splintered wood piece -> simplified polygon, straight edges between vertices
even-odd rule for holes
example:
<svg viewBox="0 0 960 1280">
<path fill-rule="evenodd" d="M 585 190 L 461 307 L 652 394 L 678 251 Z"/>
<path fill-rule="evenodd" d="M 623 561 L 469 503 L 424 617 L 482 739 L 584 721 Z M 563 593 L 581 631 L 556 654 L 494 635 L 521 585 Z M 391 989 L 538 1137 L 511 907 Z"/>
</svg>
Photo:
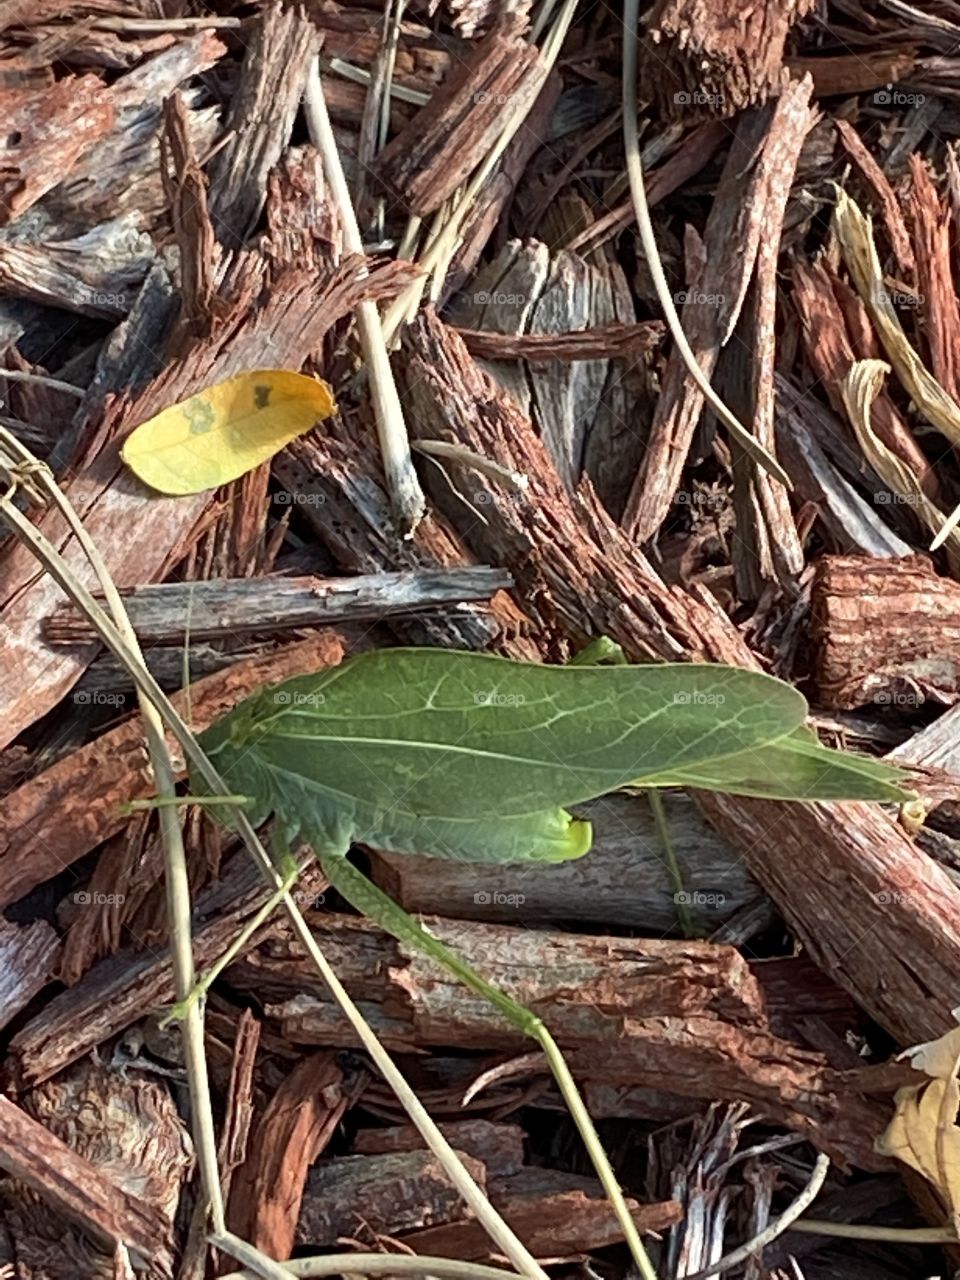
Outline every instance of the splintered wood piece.
<svg viewBox="0 0 960 1280">
<path fill-rule="evenodd" d="M 169 955 L 166 950 L 126 951 L 99 962 L 76 986 L 55 997 L 13 1038 L 4 1068 L 13 1088 L 20 1091 L 45 1080 L 122 1031 L 173 1000 L 174 992 Z M 209 966 L 234 939 L 245 921 L 260 908 L 271 894 L 245 854 L 234 858 L 220 881 L 196 899 L 192 950 L 198 971 Z M 312 866 L 301 873 L 300 888 L 305 894 L 320 893 L 326 882 Z M 252 946 L 273 932 L 276 916 L 253 937 Z"/>
<path fill-rule="evenodd" d="M 8 1098 L 0 1094 L 0 1168 L 37 1192 L 47 1206 L 81 1226 L 111 1251 L 121 1241 L 142 1260 L 157 1264 L 163 1274 L 170 1274 L 172 1241 L 169 1218 L 160 1208 L 119 1187 L 112 1173 L 101 1170 L 91 1159 L 79 1154 L 42 1124 L 25 1113 Z"/>
<path fill-rule="evenodd" d="M 613 794 L 577 810 L 594 825 L 594 841 L 588 858 L 541 866 L 526 875 L 518 867 L 488 865 L 479 874 L 476 866 L 402 854 L 377 853 L 374 864 L 374 879 L 409 912 L 448 915 L 458 918 L 536 924 L 566 921 L 640 928 L 653 935 L 679 931 L 677 892 L 664 864 L 662 842 L 646 798 Z M 718 838 L 692 801 L 681 795 L 665 794 L 662 801 L 686 893 L 688 914 L 697 932 L 709 933 L 759 897 L 759 889 L 745 869 L 739 855 Z"/>
<path fill-rule="evenodd" d="M 253 1111 L 253 1081 L 260 1038 L 261 1024 L 250 1010 L 244 1010 L 238 1020 L 231 1064 L 230 1078 L 225 1107 L 225 1120 L 221 1136 L 218 1156 L 224 1195 L 230 1191 L 233 1171 L 242 1165 L 247 1155 Z"/>
<path fill-rule="evenodd" d="M 669 118 L 707 109 L 719 115 L 732 116 L 745 107 L 761 103 L 784 87 L 789 74 L 783 62 L 784 45 L 790 29 L 814 7 L 814 0 L 764 0 L 753 6 L 733 9 L 704 0 L 658 0 L 646 18 L 640 73 L 645 92 L 654 96 L 662 117 Z"/>
<path fill-rule="evenodd" d="M 607 438 L 600 445 L 601 452 L 613 453 L 608 411 L 603 400 L 610 366 L 603 358 L 575 364 L 532 365 L 528 373 L 537 422 L 560 474 L 571 487 L 577 484 L 582 474 L 587 441 L 595 433 Z M 562 250 L 552 256 L 549 274 L 529 316 L 529 327 L 533 333 L 562 333 L 628 319 L 635 308 L 621 267 L 616 262 L 592 264 L 573 252 Z M 623 470 L 638 460 L 636 456 L 620 462 Z"/>
<path fill-rule="evenodd" d="M 537 1258 L 562 1258 L 621 1243 L 624 1235 L 597 1180 L 551 1169 L 528 1168 L 508 1178 L 490 1180 L 488 1190 L 492 1204 Z M 468 1221 L 418 1230 L 404 1237 L 404 1243 L 417 1253 L 452 1257 L 472 1261 L 495 1261 L 488 1234 L 475 1222 Z M 677 1201 L 665 1201 L 641 1205 L 628 1196 L 626 1203 L 630 1214 L 641 1233 L 663 1231 L 682 1219 L 684 1210 Z"/>
<path fill-rule="evenodd" d="M 160 139 L 161 176 L 170 208 L 170 217 L 179 251 L 180 287 L 182 298 L 182 317 L 185 322 L 199 325 L 208 322 L 214 307 L 219 251 L 208 208 L 206 179 L 199 164 L 190 131 L 189 114 L 179 93 L 174 93 L 164 103 L 163 132 Z"/>
<path fill-rule="evenodd" d="M 612 323 L 563 333 L 501 333 L 480 329 L 456 328 L 471 354 L 480 359 L 491 361 L 524 359 L 531 364 L 617 358 L 632 360 L 644 352 L 655 349 L 662 337 L 663 327 L 662 322 L 649 321 L 633 324 Z"/>
<path fill-rule="evenodd" d="M 67 77 L 41 89 L 13 89 L 0 92 L 0 111 L 8 138 L 4 150 L 4 163 L 0 180 L 0 226 L 7 225 L 32 206 L 47 191 L 62 181 L 81 155 L 112 130 L 116 113 L 114 95 L 96 75 Z"/>
<path fill-rule="evenodd" d="M 960 584 L 938 575 L 927 557 L 913 556 L 902 560 L 878 559 L 856 556 L 826 556 L 817 561 L 811 600 L 813 618 L 812 633 L 817 655 L 814 674 L 820 703 L 830 708 L 851 709 L 871 703 L 909 715 L 928 702 L 952 705 L 960 693 Z"/>
<path fill-rule="evenodd" d="M 521 37 L 515 19 L 511 19 L 475 45 L 468 57 L 454 67 L 443 85 L 379 155 L 375 168 L 384 182 L 399 193 L 412 213 L 425 217 L 435 212 L 480 165 L 502 131 L 505 116 L 521 99 L 532 106 L 544 83 L 546 74 L 536 45 Z"/>
<path fill-rule="evenodd" d="M 159 1210 L 172 1228 L 183 1185 L 193 1171 L 193 1148 L 188 1129 L 166 1084 L 139 1075 L 129 1076 L 95 1060 L 87 1060 L 30 1091 L 23 1103 L 25 1111 L 78 1154 L 108 1172 L 118 1190 Z"/>
<path fill-rule="evenodd" d="M 522 598 L 542 629 L 542 653 L 549 658 L 604 632 L 620 643 L 631 657 L 727 662 L 750 667 L 757 662 L 732 623 L 706 591 L 667 589 L 622 532 L 599 512 L 587 486 L 572 498 L 564 492 L 527 418 L 478 370 L 460 340 L 427 311 L 407 328 L 406 375 L 414 429 L 426 438 L 449 440 L 491 457 L 531 477 L 524 503 L 492 486 L 485 524 L 480 526 L 448 486 L 434 488 L 435 501 L 462 525 L 474 551 L 512 570 Z M 819 964 L 904 1045 L 939 1036 L 953 1025 L 949 1011 L 956 1003 L 955 975 L 960 967 L 960 890 L 879 806 L 793 804 L 700 794 L 696 798 L 712 823 L 731 841 Z M 464 483 L 462 467 L 454 467 L 453 482 Z"/>
<path fill-rule="evenodd" d="M 69 227 L 93 227 L 123 215 L 132 215 L 141 229 L 152 230 L 162 219 L 166 236 L 166 207 L 159 163 L 158 135 L 163 115 L 163 103 L 180 85 L 214 66 L 226 52 L 226 45 L 209 29 L 180 39 L 120 77 L 108 91 L 117 110 L 112 128 L 79 156 L 73 166 L 60 172 L 56 186 L 44 197 L 43 208 L 57 223 Z M 208 106 L 189 113 L 188 129 L 195 148 L 205 154 L 221 130 L 220 107 Z M 56 86 L 72 85 L 72 81 L 60 80 Z"/>
<path fill-rule="evenodd" d="M 897 195 L 892 188 L 886 175 L 851 123 L 837 116 L 833 122 L 846 153 L 854 163 L 881 208 L 885 229 L 899 269 L 906 282 L 913 282 L 916 270 L 916 263 L 910 237 Z M 844 94 L 852 91 L 847 88 L 843 88 Z M 886 83 L 890 82 L 894 77 L 888 77 Z"/>
<path fill-rule="evenodd" d="M 228 248 L 240 248 L 257 222 L 266 200 L 268 176 L 288 143 L 299 108 L 309 66 L 317 51 L 317 34 L 311 21 L 302 11 L 275 3 L 266 6 L 248 31 L 243 65 L 238 83 L 232 95 L 226 121 L 227 143 L 216 154 L 209 165 L 210 192 L 209 201 L 210 212 L 217 238 Z"/>
<path fill-rule="evenodd" d="M 62 759 L 0 800 L 0 903 L 6 906 L 67 867 L 130 821 L 119 807 L 126 801 L 145 798 L 154 792 L 154 784 L 144 744 L 142 723 L 138 715 Z M 240 662 L 191 686 L 191 714 L 194 731 L 201 731 L 262 685 L 279 682 L 291 676 L 337 664 L 343 657 L 343 644 L 334 633 L 324 632 L 259 657 Z M 182 713 L 186 704 L 182 693 L 172 699 Z"/>
<path fill-rule="evenodd" d="M 509 574 L 495 568 L 480 566 L 334 578 L 310 577 L 273 577 L 265 579 L 239 579 L 156 584 L 133 588 L 122 593 L 130 620 L 142 643 L 182 643 L 188 633 L 191 640 L 239 637 L 353 621 L 366 621 L 486 599 L 513 584 Z M 68 604 L 46 621 L 43 634 L 50 643 L 71 644 L 90 639 L 92 633 L 87 621 Z M 288 500 L 299 495 L 286 493 Z"/>
<path fill-rule="evenodd" d="M 448 313 L 453 323 L 496 343 L 506 341 L 511 347 L 524 338 L 532 310 L 539 299 L 550 271 L 550 253 L 546 244 L 536 239 L 508 241 L 492 259 L 480 265 L 470 281 L 470 288 L 454 294 L 449 302 Z M 510 394 L 526 414 L 530 412 L 531 390 L 526 371 L 513 355 L 508 363 L 500 360 L 494 368 L 483 362 L 485 353 L 481 350 L 476 352 L 481 364 L 500 386 Z M 464 340 L 470 345 L 465 331 Z"/>
<path fill-rule="evenodd" d="M 5 293 L 95 318 L 116 321 L 128 313 L 154 260 L 155 250 L 150 240 L 138 232 L 132 219 L 124 218 L 97 226 L 79 237 L 55 242 L 0 244 L 0 281 Z"/>
<path fill-rule="evenodd" d="M 912 223 L 917 266 L 917 304 L 924 319 L 923 332 L 929 347 L 932 372 L 937 381 L 954 400 L 960 399 L 960 315 L 953 275 L 951 223 L 950 209 L 942 204 L 924 159 L 914 152 L 909 159 L 912 187 L 908 204 Z"/>
<path fill-rule="evenodd" d="M 447 17 L 452 27 L 458 34 L 466 39 L 475 39 L 499 19 L 504 11 L 503 6 L 495 0 L 442 0 L 441 9 Z M 527 23 L 533 0 L 511 0 L 509 12 L 519 20 Z"/>
<path fill-rule="evenodd" d="M 917 50 L 915 45 L 908 45 L 891 50 L 863 45 L 854 53 L 811 57 L 787 57 L 784 62 L 792 75 L 799 78 L 808 73 L 813 77 L 816 95 L 821 98 L 846 97 L 877 89 L 889 88 L 900 80 L 911 76 L 917 65 Z M 835 124 L 841 124 L 840 118 L 835 118 Z"/>
<path fill-rule="evenodd" d="M 618 1025 L 655 1017 L 711 1016 L 749 1027 L 763 1023 L 763 1001 L 760 988 L 738 950 L 709 943 L 660 941 L 571 934 L 432 918 L 428 928 L 452 950 L 527 1007 L 547 1018 L 553 1034 L 563 1043 L 602 1043 Z M 390 975 L 399 989 L 406 992 L 420 1035 L 433 1044 L 443 1028 L 456 1027 L 458 1038 L 483 1048 L 498 1043 L 515 1045 L 517 1037 L 485 999 L 463 989 L 461 984 L 401 944 L 398 949 L 406 967 Z"/>
<path fill-rule="evenodd" d="M 751 356 L 751 412 L 747 418 L 761 446 L 776 457 L 774 377 L 777 345 L 776 332 L 780 239 L 787 205 L 803 142 L 819 116 L 810 105 L 812 82 L 808 77 L 790 84 L 780 96 L 768 139 L 757 166 L 766 172 L 766 201 L 763 232 L 757 250 L 755 285 L 743 321 Z M 743 458 L 740 465 L 749 475 L 749 482 L 741 482 L 744 503 L 755 504 L 756 536 L 750 536 L 753 523 L 738 504 L 737 537 L 733 538 L 732 552 L 739 582 L 752 581 L 755 575 L 771 581 L 796 579 L 804 567 L 804 557 L 786 488 L 766 472 Z M 750 545 L 753 563 L 749 568 L 741 565 L 741 550 Z"/>
<path fill-rule="evenodd" d="M 910 838 L 904 829 L 875 805 L 779 805 L 751 799 L 701 794 L 698 801 L 719 831 L 746 851 L 749 864 L 815 962 L 851 993 L 859 1003 L 904 1046 L 936 1037 L 955 1025 L 949 1014 L 960 950 L 960 891 L 949 875 Z"/>
<path fill-rule="evenodd" d="M 487 925 L 430 917 L 426 927 L 489 978 L 543 1017 L 582 1084 L 659 1090 L 668 1079 L 670 1092 L 700 1101 L 750 1099 L 758 1110 L 799 1131 L 840 1160 L 873 1169 L 883 1163 L 872 1151 L 872 1135 L 883 1126 L 882 1109 L 866 1102 L 823 1054 L 803 1049 L 769 1031 L 768 1012 L 775 1008 L 778 1027 L 793 1028 L 809 1011 L 809 1004 L 791 1010 L 793 983 L 782 971 L 765 992 L 735 949 L 711 944 L 613 938 Z M 523 1054 L 530 1044 L 482 1000 L 439 969 L 357 918 L 324 914 L 311 920 L 317 940 L 385 1045 L 402 1053 L 426 1046 Z M 229 968 L 227 978 L 235 989 L 257 995 L 290 1042 L 348 1047 L 356 1041 L 300 946 L 282 921 L 268 943 Z"/>
<path fill-rule="evenodd" d="M 469 1212 L 464 1200 L 433 1153 L 421 1150 L 388 1154 L 338 1157 L 310 1170 L 296 1229 L 296 1242 L 316 1247 L 334 1245 L 339 1237 L 355 1237 L 365 1231 L 392 1237 L 414 1229 L 462 1220 Z M 482 1189 L 486 1184 L 486 1169 L 481 1162 L 464 1153 L 456 1152 L 463 1165 Z"/>
<path fill-rule="evenodd" d="M 684 1015 L 723 1018 L 750 1028 L 764 1022 L 764 1001 L 759 985 L 737 949 L 711 943 L 612 938 L 436 918 L 428 925 L 435 934 L 495 982 L 502 981 L 519 1001 L 549 1014 L 551 1029 L 562 1043 L 612 1042 L 625 1021 Z M 413 1016 L 422 1042 L 488 1048 L 493 1044 L 515 1046 L 519 1036 L 483 998 L 465 991 L 458 980 L 390 940 L 367 922 L 326 913 L 312 921 L 315 931 L 342 965 L 345 982 L 357 981 L 362 999 L 394 997 L 386 1002 L 387 1015 Z M 288 941 L 286 927 L 278 924 L 280 941 L 233 964 L 228 972 L 239 989 L 259 991 L 267 1000 L 307 993 L 331 1001 L 322 982 L 304 962 L 299 945 Z M 353 1043 L 352 1031 L 343 1024 L 334 1043 Z"/>
<path fill-rule="evenodd" d="M 524 1164 L 524 1130 L 517 1124 L 497 1123 L 484 1119 L 469 1119 L 440 1124 L 439 1128 L 449 1143 L 457 1149 L 482 1162 L 489 1176 L 500 1178 L 517 1173 Z M 411 1123 L 382 1129 L 361 1129 L 353 1143 L 352 1152 L 357 1155 L 378 1154 L 422 1149 L 423 1138 Z"/>
<path fill-rule="evenodd" d="M 236 1170 L 230 1195 L 228 1218 L 232 1230 L 275 1259 L 288 1259 L 293 1248 L 303 1192 L 310 1166 L 325 1149 L 346 1111 L 349 1102 L 335 1054 L 326 1051 L 305 1056 L 286 1077 L 257 1119 L 244 1163 Z"/>
<path fill-rule="evenodd" d="M 554 112 L 564 84 L 555 68 L 549 73 L 537 94 L 526 103 L 526 114 L 495 170 L 478 194 L 461 230 L 459 246 L 448 269 L 439 301 L 443 306 L 455 291 L 471 280 L 518 186 L 528 171 L 531 162 L 543 146 L 543 139 L 549 135 Z"/>
<path fill-rule="evenodd" d="M 19 925 L 0 918 L 0 1028 L 5 1027 L 56 974 L 62 949 L 58 934 L 45 920 L 37 920 L 27 925 Z"/>
</svg>

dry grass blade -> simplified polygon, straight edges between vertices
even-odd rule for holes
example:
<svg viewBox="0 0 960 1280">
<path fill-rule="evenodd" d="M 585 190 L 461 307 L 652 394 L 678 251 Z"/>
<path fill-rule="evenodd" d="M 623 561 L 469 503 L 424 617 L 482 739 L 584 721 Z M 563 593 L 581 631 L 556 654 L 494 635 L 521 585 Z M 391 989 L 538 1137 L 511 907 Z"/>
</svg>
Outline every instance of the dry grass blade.
<svg viewBox="0 0 960 1280">
<path fill-rule="evenodd" d="M 953 526 L 953 518 L 945 525 L 946 518 L 924 493 L 911 469 L 879 439 L 871 425 L 871 407 L 890 368 L 884 361 L 864 360 L 853 365 L 841 385 L 841 391 L 847 412 L 865 456 L 869 463 L 891 489 L 897 500 L 907 503 L 946 547 L 954 575 L 960 574 L 960 535 Z"/>
<path fill-rule="evenodd" d="M 898 377 L 923 415 L 955 445 L 960 445 L 960 408 L 930 374 L 909 342 L 894 309 L 883 275 L 873 237 L 871 221 L 842 190 L 838 190 L 834 226 L 844 259 L 858 294 L 866 306 L 883 346 Z"/>
</svg>

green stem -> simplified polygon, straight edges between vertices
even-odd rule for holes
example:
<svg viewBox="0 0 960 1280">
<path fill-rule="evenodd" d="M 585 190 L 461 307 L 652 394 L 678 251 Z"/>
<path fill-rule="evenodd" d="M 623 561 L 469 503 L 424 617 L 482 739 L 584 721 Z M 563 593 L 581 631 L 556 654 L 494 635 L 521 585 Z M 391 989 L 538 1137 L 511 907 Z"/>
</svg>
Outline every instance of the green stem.
<svg viewBox="0 0 960 1280">
<path fill-rule="evenodd" d="M 129 816 L 136 812 L 157 810 L 167 807 L 176 807 L 189 805 L 206 806 L 231 805 L 238 806 L 250 805 L 250 797 L 239 795 L 225 794 L 212 796 L 185 795 L 159 796 L 122 802 L 117 807 L 117 812 L 122 816 Z"/>
<path fill-rule="evenodd" d="M 230 945 L 196 982 L 188 993 L 173 1006 L 160 1022 L 161 1029 L 167 1026 L 173 1021 L 185 1019 L 195 1002 L 204 996 L 222 972 L 244 949 L 249 941 L 294 886 L 301 871 L 295 866 L 284 879 L 282 885 L 277 888 L 258 911 L 251 917 Z"/>
<path fill-rule="evenodd" d="M 696 930 L 686 904 L 687 896 L 680 867 L 661 796 L 656 789 L 650 789 L 648 793 L 651 810 L 664 851 L 671 881 L 673 885 L 677 917 L 685 937 L 692 938 L 696 936 Z"/>
<path fill-rule="evenodd" d="M 428 933 L 402 908 L 342 856 L 320 856 L 321 865 L 331 884 L 351 905 L 398 939 L 439 964 L 494 1007 L 519 1031 L 539 1044 L 582 1138 L 594 1168 L 614 1211 L 642 1280 L 657 1280 L 656 1273 L 647 1254 L 620 1187 L 579 1091 L 561 1051 L 540 1019 L 532 1012 L 485 979 L 443 943 Z"/>
</svg>

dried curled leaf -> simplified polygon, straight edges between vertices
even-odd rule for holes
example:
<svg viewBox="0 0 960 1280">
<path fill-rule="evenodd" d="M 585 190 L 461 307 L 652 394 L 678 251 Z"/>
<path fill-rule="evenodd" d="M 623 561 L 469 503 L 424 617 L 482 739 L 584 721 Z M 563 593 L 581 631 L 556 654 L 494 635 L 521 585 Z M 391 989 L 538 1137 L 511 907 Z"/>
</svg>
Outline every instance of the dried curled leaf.
<svg viewBox="0 0 960 1280">
<path fill-rule="evenodd" d="M 253 470 L 336 410 L 330 387 L 324 381 L 289 371 L 268 369 L 248 372 L 214 385 L 161 412 L 132 431 L 121 451 L 122 457 L 140 479 L 157 491 L 172 495 L 187 495 L 218 487 Z"/>
<path fill-rule="evenodd" d="M 895 1116 L 876 1145 L 879 1152 L 895 1157 L 916 1170 L 936 1189 L 954 1223 L 960 1216 L 960 1128 L 957 1124 L 960 1095 L 957 1072 L 960 1061 L 960 1026 L 936 1040 L 916 1046 L 899 1056 L 909 1058 L 912 1066 L 930 1077 L 929 1083 L 899 1089 L 895 1097 Z"/>
</svg>

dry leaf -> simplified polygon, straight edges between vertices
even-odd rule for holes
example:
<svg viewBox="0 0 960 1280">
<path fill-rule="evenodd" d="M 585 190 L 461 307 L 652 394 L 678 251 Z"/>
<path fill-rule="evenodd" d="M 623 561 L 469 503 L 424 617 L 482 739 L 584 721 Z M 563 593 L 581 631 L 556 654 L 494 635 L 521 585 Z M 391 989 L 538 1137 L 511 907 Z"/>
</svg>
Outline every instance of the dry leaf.
<svg viewBox="0 0 960 1280">
<path fill-rule="evenodd" d="M 895 1116 L 876 1145 L 879 1152 L 896 1157 L 917 1171 L 937 1189 L 955 1224 L 960 1216 L 960 1128 L 956 1124 L 960 1098 L 960 1086 L 957 1081 L 957 1069 L 960 1062 L 960 1026 L 936 1040 L 913 1047 L 899 1056 L 910 1060 L 912 1066 L 931 1077 L 927 1084 L 902 1088 L 895 1095 Z"/>
<path fill-rule="evenodd" d="M 127 439 L 120 453 L 137 476 L 151 487 L 165 494 L 187 495 L 218 487 L 254 469 L 336 410 L 330 387 L 324 381 L 285 370 L 255 370 L 221 382 L 167 409 L 136 428 Z"/>
</svg>

